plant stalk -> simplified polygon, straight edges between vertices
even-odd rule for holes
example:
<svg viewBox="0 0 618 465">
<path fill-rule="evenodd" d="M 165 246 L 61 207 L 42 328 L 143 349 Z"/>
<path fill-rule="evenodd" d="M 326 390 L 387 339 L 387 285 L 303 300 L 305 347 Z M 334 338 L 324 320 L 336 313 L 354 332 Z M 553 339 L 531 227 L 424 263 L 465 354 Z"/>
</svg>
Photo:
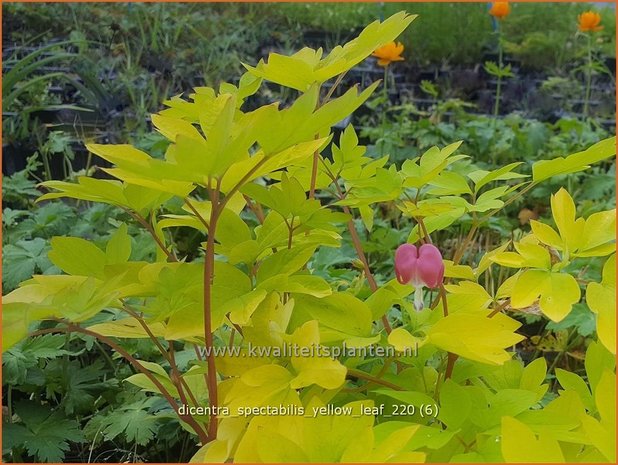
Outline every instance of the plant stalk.
<svg viewBox="0 0 618 465">
<path fill-rule="evenodd" d="M 592 70 L 592 35 L 587 33 L 587 68 L 585 89 L 585 93 L 583 113 L 584 117 L 587 117 L 589 113 L 589 108 L 591 92 Z"/>
<path fill-rule="evenodd" d="M 384 155 L 385 140 L 386 124 L 386 116 L 387 104 L 389 103 L 388 92 L 388 66 L 384 66 L 384 81 L 383 90 L 384 110 L 381 117 L 381 131 L 382 129 L 381 139 L 380 156 Z"/>
<path fill-rule="evenodd" d="M 503 57 L 502 36 L 502 32 L 499 23 L 497 27 L 498 41 L 498 65 L 500 72 L 497 78 L 496 93 L 494 109 L 494 117 L 498 117 L 499 113 L 501 96 L 502 73 L 503 65 Z"/>
<path fill-rule="evenodd" d="M 370 382 L 388 387 L 394 390 L 401 391 L 406 390 L 402 387 L 397 385 L 373 376 L 359 370 L 348 368 L 347 372 L 349 376 L 358 379 L 363 379 Z"/>
<path fill-rule="evenodd" d="M 214 275 L 214 251 L 215 233 L 220 211 L 219 198 L 219 192 L 220 182 L 218 182 L 216 187 L 212 193 L 211 202 L 212 202 L 204 266 L 204 277 L 203 281 L 204 291 L 203 309 L 204 319 L 204 333 L 206 350 L 207 366 L 207 382 L 209 401 L 210 406 L 216 411 L 218 406 L 217 377 L 216 367 L 213 348 L 214 347 L 212 325 L 212 287 Z M 218 420 L 216 415 L 211 415 L 208 427 L 208 433 L 210 438 L 215 439 L 217 434 Z"/>
</svg>

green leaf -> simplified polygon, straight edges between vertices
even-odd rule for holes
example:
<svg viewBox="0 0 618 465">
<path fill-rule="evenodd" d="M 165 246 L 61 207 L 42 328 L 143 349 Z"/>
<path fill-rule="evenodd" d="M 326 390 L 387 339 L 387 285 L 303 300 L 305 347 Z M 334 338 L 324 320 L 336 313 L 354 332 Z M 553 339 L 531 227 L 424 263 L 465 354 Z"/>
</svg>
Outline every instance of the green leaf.
<svg viewBox="0 0 618 465">
<path fill-rule="evenodd" d="M 586 301 L 591 310 L 597 314 L 597 331 L 599 339 L 608 350 L 615 355 L 616 351 L 616 256 L 614 253 L 605 263 L 603 267 L 602 282 L 598 283 L 593 282 L 589 283 L 586 289 Z"/>
<path fill-rule="evenodd" d="M 193 276 L 191 282 L 193 286 L 192 290 L 185 289 L 183 293 L 187 304 L 184 309 L 178 308 L 169 319 L 166 329 L 165 339 L 179 339 L 203 336 L 204 315 L 203 310 L 203 287 L 202 280 L 203 266 L 199 264 L 184 264 L 182 265 L 195 268 L 188 273 Z M 229 301 L 248 293 L 252 290 L 251 281 L 247 275 L 237 268 L 225 262 L 215 261 L 214 279 L 212 289 L 212 324 L 213 330 L 219 328 L 225 321 L 225 304 Z M 179 301 L 178 294 L 172 286 L 168 297 L 173 302 Z M 182 283 L 182 276 L 178 276 L 179 283 Z M 164 302 L 161 308 L 165 308 Z"/>
<path fill-rule="evenodd" d="M 574 373 L 558 368 L 554 371 L 558 380 L 563 389 L 576 392 L 586 409 L 592 412 L 596 409 L 592 395 L 588 386 L 582 378 Z"/>
<path fill-rule="evenodd" d="M 310 320 L 318 320 L 320 324 L 321 342 L 325 343 L 344 340 L 359 337 L 367 337 L 371 335 L 372 314 L 365 303 L 347 292 L 338 292 L 323 298 L 317 298 L 307 295 L 295 295 L 296 304 L 294 310 L 293 319 L 291 323 L 292 327 L 297 327 Z"/>
<path fill-rule="evenodd" d="M 373 320 L 378 320 L 389 311 L 392 305 L 403 300 L 403 298 L 410 294 L 412 291 L 412 287 L 399 284 L 395 279 L 392 280 L 379 288 L 369 296 L 365 302 L 371 311 Z"/>
<path fill-rule="evenodd" d="M 27 333 L 30 324 L 39 320 L 52 317 L 65 318 L 74 322 L 85 321 L 115 302 L 118 296 L 115 286 L 115 280 L 111 280 L 108 284 L 102 286 L 94 278 L 78 277 L 63 275 L 55 276 L 37 276 L 26 284 L 3 297 L 3 329 L 4 333 L 3 348 L 5 350 L 23 338 Z"/>
<path fill-rule="evenodd" d="M 488 364 L 501 365 L 512 357 L 504 349 L 512 346 L 525 338 L 513 332 L 522 324 L 500 313 L 488 319 L 484 311 L 469 312 L 465 311 L 459 311 L 442 318 L 428 330 L 428 342 L 446 351 L 454 353 L 464 358 Z"/>
<path fill-rule="evenodd" d="M 111 264 L 124 263 L 128 261 L 131 253 L 131 239 L 127 232 L 127 224 L 122 224 L 111 237 L 107 244 L 105 253 L 106 257 L 106 264 Z"/>
<path fill-rule="evenodd" d="M 299 274 L 290 276 L 284 275 L 276 275 L 264 281 L 258 285 L 258 288 L 269 291 L 285 292 L 297 294 L 305 294 L 320 298 L 328 296 L 332 294 L 331 286 L 322 277 L 311 275 L 303 275 Z"/>
<path fill-rule="evenodd" d="M 552 214 L 560 235 L 563 240 L 567 250 L 573 251 L 577 249 L 583 238 L 584 219 L 578 219 L 576 222 L 576 208 L 573 199 L 565 189 L 561 188 L 556 194 L 551 197 L 551 202 Z"/>
<path fill-rule="evenodd" d="M 248 293 L 230 300 L 224 304 L 221 312 L 225 314 L 229 314 L 230 322 L 243 326 L 248 324 L 253 313 L 258 307 L 262 301 L 266 298 L 267 294 L 266 290 L 254 289 Z"/>
<path fill-rule="evenodd" d="M 541 433 L 537 436 L 528 426 L 512 417 L 505 416 L 502 420 L 501 436 L 502 434 L 501 445 L 502 453 L 506 462 L 525 463 L 550 462 L 556 462 L 561 463 L 565 461 L 564 457 L 559 444 L 549 433 Z"/>
<path fill-rule="evenodd" d="M 153 124 L 160 133 L 174 143 L 180 135 L 194 139 L 197 141 L 204 140 L 198 130 L 190 123 L 181 119 L 162 115 L 160 114 L 153 114 L 151 118 Z"/>
<path fill-rule="evenodd" d="M 128 184 L 113 180 L 105 180 L 79 176 L 76 183 L 60 181 L 48 181 L 41 184 L 42 186 L 54 189 L 59 192 L 46 193 L 38 198 L 37 202 L 52 199 L 66 197 L 103 203 L 126 207 L 139 213 L 143 216 L 169 199 L 171 195 L 156 190 L 141 186 Z"/>
<path fill-rule="evenodd" d="M 48 408 L 29 401 L 20 401 L 15 406 L 15 412 L 19 417 L 24 427 L 19 430 L 19 438 L 29 455 L 33 456 L 40 461 L 61 463 L 65 457 L 65 453 L 70 449 L 70 442 L 82 443 L 84 439 L 77 422 L 66 418 L 58 411 L 53 411 Z M 11 423 L 3 426 L 3 435 L 11 435 Z M 9 431 L 4 430 L 8 426 Z"/>
<path fill-rule="evenodd" d="M 317 247 L 313 245 L 302 247 L 300 246 L 278 251 L 264 260 L 260 265 L 257 274 L 257 278 L 258 282 L 262 282 L 276 275 L 290 275 L 300 270 L 309 260 Z"/>
<path fill-rule="evenodd" d="M 35 238 L 31 240 L 20 240 L 13 244 L 6 244 L 3 248 L 3 287 L 5 291 L 14 289 L 21 282 L 31 277 L 37 270 L 44 272 L 50 269 L 51 265 L 46 255 L 46 251 L 48 247 L 46 241 L 40 238 Z"/>
<path fill-rule="evenodd" d="M 183 166 L 152 158 L 146 153 L 127 144 L 110 145 L 90 144 L 86 146 L 89 151 L 114 164 L 115 168 L 104 168 L 103 170 L 111 175 L 128 183 L 140 186 L 163 193 L 176 195 L 184 198 L 195 188 L 191 181 L 197 178 L 198 181 L 203 181 L 200 171 L 195 171 L 190 167 L 184 168 Z"/>
<path fill-rule="evenodd" d="M 338 361 L 328 357 L 311 355 L 306 357 L 301 352 L 299 356 L 294 355 L 291 359 L 292 365 L 298 374 L 290 383 L 291 388 L 298 389 L 315 384 L 326 389 L 336 389 L 344 384 L 347 371 L 345 367 Z M 294 347 L 299 347 L 314 348 L 318 346 L 320 341 L 320 335 L 317 321 L 313 320 L 306 323 L 295 330 L 291 338 L 291 342 Z"/>
<path fill-rule="evenodd" d="M 32 304 L 19 302 L 20 303 L 7 302 L 3 298 L 3 307 L 2 330 L 3 331 L 2 346 L 3 351 L 6 351 L 27 336 L 31 322 L 43 317 L 47 316 L 48 312 L 46 309 L 32 308 Z"/>
<path fill-rule="evenodd" d="M 127 405 L 121 405 L 118 409 L 113 411 L 104 417 L 100 424 L 103 434 L 108 441 L 112 441 L 121 435 L 127 443 L 134 443 L 143 446 L 147 445 L 154 437 L 159 425 L 156 416 L 149 413 L 148 410 L 152 408 L 155 398 L 149 398 Z"/>
<path fill-rule="evenodd" d="M 449 313 L 461 311 L 477 311 L 481 309 L 486 309 L 492 301 L 491 297 L 484 288 L 475 282 L 471 281 L 462 281 L 455 285 L 446 285 L 445 288 L 448 292 L 447 299 Z"/>
<path fill-rule="evenodd" d="M 116 320 L 104 323 L 95 324 L 88 327 L 89 330 L 102 335 L 121 338 L 142 338 L 140 339 L 150 338 L 150 336 L 143 327 L 136 319 L 130 317 Z M 164 337 L 165 333 L 165 325 L 160 322 L 149 322 L 148 325 L 150 332 L 157 337 Z"/>
<path fill-rule="evenodd" d="M 583 233 L 583 240 L 579 245 L 579 249 L 575 255 L 579 257 L 583 257 L 605 255 L 615 251 L 616 227 L 616 209 L 595 213 L 589 216 L 586 220 Z"/>
<path fill-rule="evenodd" d="M 540 399 L 546 391 L 548 386 L 547 385 L 543 386 L 547 373 L 547 364 L 544 358 L 541 357 L 528 364 L 524 369 L 520 380 L 519 387 L 521 389 L 535 392 L 540 394 L 536 400 L 540 400 Z"/>
<path fill-rule="evenodd" d="M 337 205 L 345 205 L 359 207 L 374 204 L 380 202 L 385 202 L 393 200 L 399 197 L 401 193 L 401 178 L 393 166 L 388 169 L 378 168 L 374 176 L 364 179 L 355 180 L 348 183 L 347 189 L 348 193 L 345 199 L 337 202 Z"/>
<path fill-rule="evenodd" d="M 244 65 L 255 76 L 304 92 L 314 83 L 322 83 L 338 75 L 347 71 L 363 60 L 379 47 L 395 39 L 416 17 L 403 12 L 399 12 L 382 22 L 376 21 L 370 24 L 354 39 L 343 46 L 336 46 L 328 56 L 322 59 L 322 49 L 314 50 L 307 47 L 290 56 L 286 56 L 275 53 L 270 53 L 267 62 L 261 60 L 256 67 Z"/>
<path fill-rule="evenodd" d="M 511 172 L 514 169 L 523 163 L 521 162 L 514 162 L 498 169 L 492 171 L 478 170 L 468 173 L 468 177 L 475 183 L 475 192 L 478 192 L 484 186 L 492 181 L 513 179 L 526 177 L 526 175 Z"/>
<path fill-rule="evenodd" d="M 428 183 L 432 187 L 426 193 L 433 195 L 452 195 L 471 194 L 472 192 L 465 178 L 461 174 L 451 171 L 444 171 L 438 175 L 439 176 Z"/>
<path fill-rule="evenodd" d="M 486 61 L 484 67 L 485 71 L 490 74 L 499 78 L 504 77 L 513 77 L 514 75 L 511 70 L 511 64 L 506 65 L 498 64 L 490 61 Z"/>
<path fill-rule="evenodd" d="M 25 384 L 28 374 L 28 370 L 38 366 L 39 360 L 48 360 L 67 355 L 77 355 L 82 352 L 73 352 L 63 349 L 66 342 L 66 336 L 61 334 L 48 334 L 38 337 L 28 338 L 16 346 L 5 352 L 2 357 L 4 382 L 9 384 L 16 385 L 21 385 Z"/>
<path fill-rule="evenodd" d="M 440 390 L 440 406 L 439 417 L 442 422 L 447 425 L 449 430 L 456 430 L 462 426 L 473 412 L 473 402 L 471 396 L 472 390 L 454 383 L 451 379 L 445 381 Z"/>
<path fill-rule="evenodd" d="M 614 370 L 616 365 L 615 357 L 601 344 L 600 344 L 592 340 L 587 349 L 585 359 L 585 365 L 588 382 L 593 393 L 595 393 L 599 382 L 603 374 L 607 370 Z"/>
<path fill-rule="evenodd" d="M 616 138 L 612 137 L 603 140 L 595 144 L 583 151 L 567 156 L 566 158 L 560 157 L 550 160 L 543 160 L 535 162 L 532 166 L 533 182 L 539 182 L 557 175 L 569 174 L 587 169 L 589 165 L 616 155 Z"/>
<path fill-rule="evenodd" d="M 569 274 L 539 270 L 527 270 L 517 277 L 511 292 L 511 305 L 515 308 L 521 308 L 530 307 L 540 296 L 539 305 L 543 313 L 553 321 L 558 322 L 564 319 L 570 312 L 573 305 L 579 301 L 581 294 L 579 286 L 575 278 Z"/>
<path fill-rule="evenodd" d="M 595 401 L 600 417 L 600 421 L 590 416 L 582 416 L 582 425 L 588 439 L 603 455 L 610 463 L 616 462 L 616 375 L 610 370 L 605 370 L 601 375 L 596 389 L 594 393 Z"/>
<path fill-rule="evenodd" d="M 469 208 L 470 211 L 483 212 L 493 209 L 497 209 L 502 207 L 504 203 L 500 198 L 507 194 L 510 190 L 508 186 L 501 186 L 489 190 L 482 193 L 476 200 L 475 204 Z"/>
<path fill-rule="evenodd" d="M 402 327 L 394 329 L 388 336 L 388 343 L 394 347 L 396 351 L 401 352 L 407 352 L 414 351 L 424 343 L 423 338 L 415 337 L 408 331 Z"/>
<path fill-rule="evenodd" d="M 378 389 L 371 391 L 377 394 L 384 395 L 391 398 L 404 403 L 410 405 L 417 407 L 421 405 L 430 405 L 434 404 L 434 399 L 426 394 L 421 392 L 407 391 L 397 391 L 390 389 Z"/>
<path fill-rule="evenodd" d="M 556 332 L 576 328 L 578 333 L 582 336 L 587 337 L 593 334 L 596 329 L 596 321 L 595 314 L 583 303 L 574 304 L 572 311 L 568 314 L 566 318 L 558 322 L 549 321 L 547 324 L 546 329 Z"/>
<path fill-rule="evenodd" d="M 48 255 L 49 259 L 58 267 L 68 274 L 80 276 L 89 276 L 103 278 L 103 269 L 107 261 L 106 254 L 93 243 L 81 238 L 73 237 L 55 237 L 51 239 L 51 249 Z"/>
<path fill-rule="evenodd" d="M 172 396 L 179 397 L 177 390 L 166 371 L 158 364 L 141 360 L 138 362 L 145 367 L 151 374 Z M 147 376 L 143 373 L 140 372 L 125 379 L 124 381 L 130 383 L 143 389 L 144 391 L 149 392 L 157 393 L 161 394 L 159 387 L 152 381 L 151 377 Z"/>
<path fill-rule="evenodd" d="M 417 163 L 413 160 L 407 160 L 402 164 L 401 171 L 401 175 L 404 187 L 417 188 L 421 188 L 435 180 L 449 164 L 466 157 L 465 155 L 450 156 L 462 145 L 462 140 L 440 149 L 437 147 L 432 147 L 422 155 Z"/>
</svg>

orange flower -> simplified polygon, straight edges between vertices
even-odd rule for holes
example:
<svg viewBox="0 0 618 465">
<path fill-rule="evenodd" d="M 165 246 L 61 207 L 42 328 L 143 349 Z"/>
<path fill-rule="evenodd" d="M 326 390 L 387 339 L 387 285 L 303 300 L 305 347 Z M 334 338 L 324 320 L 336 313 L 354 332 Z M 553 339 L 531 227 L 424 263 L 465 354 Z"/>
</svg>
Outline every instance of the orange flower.
<svg viewBox="0 0 618 465">
<path fill-rule="evenodd" d="M 588 11 L 583 13 L 578 16 L 578 27 L 580 31 L 585 32 L 594 32 L 602 30 L 604 26 L 599 26 L 601 19 L 601 15 L 598 13 L 592 11 Z"/>
<path fill-rule="evenodd" d="M 378 58 L 378 65 L 384 67 L 388 66 L 392 62 L 398 61 L 402 61 L 405 59 L 400 55 L 404 50 L 404 46 L 400 43 L 396 43 L 393 41 L 375 50 L 372 55 L 373 56 Z"/>
<path fill-rule="evenodd" d="M 511 8 L 508 1 L 494 1 L 491 8 L 488 13 L 500 21 L 510 14 Z"/>
</svg>

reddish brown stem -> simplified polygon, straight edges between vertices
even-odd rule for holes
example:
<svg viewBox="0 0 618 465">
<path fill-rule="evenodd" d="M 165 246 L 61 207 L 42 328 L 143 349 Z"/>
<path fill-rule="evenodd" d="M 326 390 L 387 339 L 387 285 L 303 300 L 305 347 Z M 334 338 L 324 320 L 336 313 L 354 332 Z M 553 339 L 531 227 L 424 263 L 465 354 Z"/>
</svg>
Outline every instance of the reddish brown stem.
<svg viewBox="0 0 618 465">
<path fill-rule="evenodd" d="M 122 209 L 129 214 L 133 218 L 141 224 L 150 234 L 153 238 L 160 249 L 165 253 L 167 257 L 169 262 L 177 261 L 177 257 L 168 249 L 158 236 L 154 230 L 151 224 L 144 218 L 136 212 L 134 212 L 126 208 Z"/>
<path fill-rule="evenodd" d="M 212 286 L 214 278 L 214 253 L 215 233 L 220 210 L 219 199 L 219 184 L 212 193 L 211 202 L 212 202 L 208 234 L 204 267 L 204 277 L 203 281 L 204 291 L 203 309 L 204 323 L 204 333 L 206 349 L 207 367 L 207 382 L 209 401 L 210 405 L 216 413 L 218 405 L 217 376 L 214 351 L 212 350 L 214 346 L 212 324 Z M 209 421 L 208 429 L 208 433 L 211 438 L 216 438 L 218 426 L 218 420 L 216 415 L 212 414 Z"/>
<path fill-rule="evenodd" d="M 315 191 L 316 187 L 318 170 L 319 152 L 315 151 L 313 155 L 313 160 L 311 178 L 310 184 L 309 199 L 315 199 Z"/>
<path fill-rule="evenodd" d="M 478 228 L 477 224 L 472 225 L 472 226 L 463 242 L 460 246 L 456 251 L 453 258 L 453 265 L 458 265 L 463 257 L 465 252 L 473 238 Z"/>
<path fill-rule="evenodd" d="M 363 266 L 364 272 L 370 288 L 372 292 L 376 292 L 378 290 L 378 286 L 371 271 L 363 249 L 362 244 L 355 227 L 353 220 L 351 219 L 347 224 L 349 232 L 350 233 L 355 250 Z M 383 315 L 381 320 L 387 333 L 390 334 L 392 330 L 391 326 L 386 315 Z M 351 215 L 350 210 L 346 207 L 344 207 L 344 212 Z"/>
<path fill-rule="evenodd" d="M 448 352 L 447 355 L 447 364 L 445 374 L 445 380 L 449 379 L 453 373 L 454 364 L 458 357 L 456 354 Z M 444 317 L 448 317 L 448 308 L 446 292 L 443 284 L 441 284 L 439 293 L 443 303 L 443 311 Z"/>
<path fill-rule="evenodd" d="M 258 203 L 254 204 L 250 198 L 246 195 L 243 195 L 248 206 L 256 216 L 260 224 L 263 224 L 265 219 L 263 211 Z"/>
<path fill-rule="evenodd" d="M 401 391 L 405 390 L 405 388 L 381 379 L 382 378 L 375 377 L 364 372 L 359 370 L 348 368 L 347 372 L 349 377 L 359 379 L 363 379 L 369 382 L 385 386 L 390 388 L 394 390 Z"/>
<path fill-rule="evenodd" d="M 286 223 L 288 227 L 288 239 L 287 246 L 288 250 L 292 248 L 293 235 L 295 227 L 294 229 L 293 225 L 295 216 L 294 218 L 293 216 L 289 224 Z"/>
<path fill-rule="evenodd" d="M 448 316 L 448 308 L 445 288 L 443 284 L 440 284 L 439 291 L 439 298 L 441 298 L 443 303 L 443 314 L 445 317 Z"/>
<path fill-rule="evenodd" d="M 445 372 L 445 380 L 450 379 L 452 375 L 454 367 L 455 361 L 456 361 L 458 357 L 456 354 L 452 353 L 449 352 L 447 356 L 447 364 Z"/>
<path fill-rule="evenodd" d="M 168 356 L 169 362 L 172 372 L 172 379 L 177 378 L 175 379 L 179 382 L 175 383 L 180 394 L 182 391 L 182 393 L 186 392 L 194 406 L 199 406 L 197 399 L 191 390 L 186 381 L 182 376 L 177 366 L 175 358 L 175 354 L 173 345 L 173 341 L 167 341 L 169 348 Z M 186 398 L 182 401 L 187 404 Z"/>
<path fill-rule="evenodd" d="M 172 341 L 168 341 L 169 351 L 166 350 L 151 330 L 143 318 L 139 313 L 124 303 L 123 309 L 137 321 L 147 334 L 151 340 L 159 350 L 162 355 L 169 364 L 172 371 L 172 375 L 171 378 L 176 388 L 183 403 L 188 404 L 184 391 L 185 389 L 195 406 L 197 406 L 197 401 L 189 387 L 177 368 L 175 361 Z"/>
<path fill-rule="evenodd" d="M 169 351 L 164 348 L 145 321 L 142 316 L 140 316 L 138 312 L 130 308 L 128 305 L 124 304 L 123 309 L 136 320 L 145 331 L 151 340 L 159 350 L 162 355 L 169 364 L 172 372 L 171 380 L 177 389 L 182 402 L 188 404 L 185 394 L 185 389 L 187 394 L 190 398 L 194 405 L 198 405 L 197 400 L 185 380 L 181 375 L 175 363 L 172 341 L 168 341 Z"/>
<path fill-rule="evenodd" d="M 197 210 L 190 201 L 188 197 L 184 199 L 186 204 L 202 224 L 205 228 L 206 232 L 210 231 L 209 230 L 209 225 L 205 220 L 199 213 Z"/>
<path fill-rule="evenodd" d="M 246 183 L 255 175 L 259 168 L 260 168 L 270 159 L 265 156 L 256 163 L 254 167 L 247 172 L 232 189 L 226 193 L 225 197 L 221 201 L 219 207 L 222 210 L 233 195 Z M 217 199 L 219 196 L 220 180 L 217 188 Z M 213 204 L 214 207 L 214 201 Z"/>
<path fill-rule="evenodd" d="M 357 255 L 363 266 L 364 272 L 370 288 L 372 292 L 376 292 L 378 290 L 378 286 L 370 269 L 366 256 L 362 247 L 362 243 L 354 225 L 353 219 L 350 219 L 347 224 L 348 229 Z M 393 331 L 386 315 L 383 315 L 381 320 L 388 335 Z M 332 178 L 334 184 L 338 192 L 340 199 L 344 200 L 345 196 L 336 179 Z M 346 206 L 343 206 L 343 212 L 351 216 L 352 216 L 350 209 Z"/>
</svg>

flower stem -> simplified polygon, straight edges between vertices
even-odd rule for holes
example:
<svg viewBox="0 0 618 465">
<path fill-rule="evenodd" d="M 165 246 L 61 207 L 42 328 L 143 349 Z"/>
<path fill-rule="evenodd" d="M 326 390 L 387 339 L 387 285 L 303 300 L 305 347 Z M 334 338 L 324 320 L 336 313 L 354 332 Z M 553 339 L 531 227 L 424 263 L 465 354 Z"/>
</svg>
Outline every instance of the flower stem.
<svg viewBox="0 0 618 465">
<path fill-rule="evenodd" d="M 417 312 L 419 312 L 423 309 L 424 305 L 423 296 L 423 287 L 422 285 L 418 285 L 415 289 L 414 294 L 414 307 Z"/>
<path fill-rule="evenodd" d="M 385 140 L 386 124 L 386 112 L 388 100 L 388 66 L 384 66 L 384 72 L 383 95 L 383 99 L 384 109 L 381 116 L 381 128 L 382 132 L 381 137 L 381 143 L 380 154 L 383 155 L 384 153 Z"/>
<path fill-rule="evenodd" d="M 589 105 L 591 93 L 592 67 L 592 38 L 591 34 L 587 34 L 587 68 L 585 90 L 584 104 L 583 113 L 584 117 L 587 117 L 589 112 Z"/>
<path fill-rule="evenodd" d="M 501 95 L 502 74 L 503 62 L 503 56 L 502 37 L 501 28 L 499 23 L 497 27 L 498 41 L 498 65 L 500 72 L 497 77 L 496 94 L 495 98 L 494 113 L 494 117 L 497 117 L 499 114 Z"/>
</svg>

